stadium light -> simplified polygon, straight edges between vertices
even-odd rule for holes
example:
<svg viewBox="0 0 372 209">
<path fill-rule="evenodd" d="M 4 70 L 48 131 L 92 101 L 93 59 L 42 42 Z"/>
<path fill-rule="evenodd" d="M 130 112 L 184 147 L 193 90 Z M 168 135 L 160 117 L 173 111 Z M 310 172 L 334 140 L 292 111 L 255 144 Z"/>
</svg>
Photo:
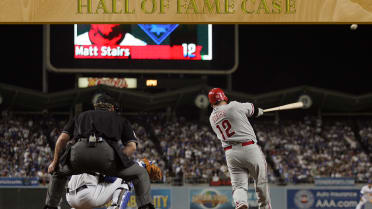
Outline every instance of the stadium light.
<svg viewBox="0 0 372 209">
<path fill-rule="evenodd" d="M 128 88 L 132 89 L 137 88 L 137 78 L 125 78 L 105 77 L 80 77 L 78 80 L 78 87 L 81 88 L 86 88 L 100 85 L 104 85 L 119 88 Z"/>
<path fill-rule="evenodd" d="M 194 101 L 196 106 L 201 109 L 204 109 L 208 107 L 209 105 L 208 97 L 207 96 L 203 94 L 199 94 L 195 99 Z"/>
<path fill-rule="evenodd" d="M 156 87 L 158 85 L 158 81 L 156 80 L 146 80 L 146 86 L 149 87 Z"/>
</svg>

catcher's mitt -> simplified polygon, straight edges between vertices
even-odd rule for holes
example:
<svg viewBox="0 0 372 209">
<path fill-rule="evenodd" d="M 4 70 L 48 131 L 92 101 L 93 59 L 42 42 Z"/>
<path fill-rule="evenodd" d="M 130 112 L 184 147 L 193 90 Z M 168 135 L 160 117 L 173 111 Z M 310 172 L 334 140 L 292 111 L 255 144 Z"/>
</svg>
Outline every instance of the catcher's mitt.
<svg viewBox="0 0 372 209">
<path fill-rule="evenodd" d="M 142 162 L 146 165 L 145 169 L 146 168 L 151 180 L 156 180 L 158 181 L 162 179 L 162 173 L 160 168 L 154 164 L 150 163 L 148 159 L 144 158 L 143 160 L 142 158 Z"/>
</svg>

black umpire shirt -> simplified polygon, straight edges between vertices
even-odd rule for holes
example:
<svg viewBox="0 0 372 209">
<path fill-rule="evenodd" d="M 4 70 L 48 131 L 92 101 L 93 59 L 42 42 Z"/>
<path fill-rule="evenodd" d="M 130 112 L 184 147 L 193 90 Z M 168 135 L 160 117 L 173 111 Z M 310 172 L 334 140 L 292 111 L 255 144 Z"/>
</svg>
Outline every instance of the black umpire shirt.
<svg viewBox="0 0 372 209">
<path fill-rule="evenodd" d="M 68 122 L 64 128 L 62 132 L 68 134 L 72 138 L 76 139 L 83 138 L 87 138 L 93 133 L 95 133 L 96 137 L 102 137 L 115 151 L 118 156 L 121 160 L 124 167 L 128 167 L 133 164 L 125 154 L 121 150 L 118 142 L 121 141 L 123 145 L 133 142 L 137 143 L 137 139 L 133 130 L 127 120 L 120 116 L 115 112 L 106 111 L 102 110 L 90 110 L 81 113 L 76 117 Z"/>
</svg>

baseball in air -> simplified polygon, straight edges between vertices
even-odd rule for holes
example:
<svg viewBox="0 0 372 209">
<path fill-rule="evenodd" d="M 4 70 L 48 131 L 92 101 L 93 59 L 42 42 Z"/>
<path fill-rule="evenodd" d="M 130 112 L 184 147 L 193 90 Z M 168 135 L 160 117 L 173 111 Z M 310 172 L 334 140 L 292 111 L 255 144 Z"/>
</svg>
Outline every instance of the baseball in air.
<svg viewBox="0 0 372 209">
<path fill-rule="evenodd" d="M 358 25 L 356 24 L 352 24 L 350 27 L 351 30 L 356 30 L 358 27 Z"/>
</svg>

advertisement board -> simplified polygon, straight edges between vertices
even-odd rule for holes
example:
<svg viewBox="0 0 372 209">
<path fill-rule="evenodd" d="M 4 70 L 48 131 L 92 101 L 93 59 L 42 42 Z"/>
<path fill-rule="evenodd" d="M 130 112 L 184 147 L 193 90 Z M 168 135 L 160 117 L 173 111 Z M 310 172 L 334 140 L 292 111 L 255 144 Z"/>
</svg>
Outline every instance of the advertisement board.
<svg viewBox="0 0 372 209">
<path fill-rule="evenodd" d="M 81 88 L 85 88 L 92 87 L 100 85 L 102 85 L 119 88 L 137 88 L 137 78 L 125 78 L 107 77 L 79 77 L 78 80 L 78 87 Z"/>
<path fill-rule="evenodd" d="M 356 183 L 355 182 L 354 178 L 315 178 L 314 181 L 315 185 L 318 186 L 352 186 Z"/>
<path fill-rule="evenodd" d="M 205 188 L 201 189 L 190 189 L 190 209 L 234 209 L 234 204 L 232 194 L 232 190 L 223 188 Z M 248 193 L 249 209 L 258 208 L 256 192 L 253 190 L 249 190 Z"/>
<path fill-rule="evenodd" d="M 0 177 L 0 186 L 38 186 L 39 184 L 39 178 L 35 177 L 31 178 L 23 177 Z"/>
<path fill-rule="evenodd" d="M 151 190 L 151 194 L 153 201 L 153 205 L 154 205 L 156 209 L 171 209 L 171 190 L 169 189 L 153 189 Z M 127 209 L 137 209 L 136 199 L 134 194 L 132 192 L 132 195 L 128 203 Z"/>
<path fill-rule="evenodd" d="M 171 209 L 171 190 L 169 189 L 152 189 L 151 191 L 151 195 L 153 200 L 153 204 L 156 209 Z M 121 206 L 121 208 L 132 209 L 137 209 L 136 196 L 135 198 L 134 192 L 132 192 L 128 203 L 126 207 Z M 105 207 L 99 208 L 94 208 L 97 209 L 108 209 L 106 208 L 110 206 L 108 205 L 103 206 Z"/>
<path fill-rule="evenodd" d="M 360 198 L 360 190 L 354 189 L 302 189 L 304 190 L 298 189 L 287 189 L 287 208 L 290 209 L 354 209 L 358 203 Z"/>
</svg>

